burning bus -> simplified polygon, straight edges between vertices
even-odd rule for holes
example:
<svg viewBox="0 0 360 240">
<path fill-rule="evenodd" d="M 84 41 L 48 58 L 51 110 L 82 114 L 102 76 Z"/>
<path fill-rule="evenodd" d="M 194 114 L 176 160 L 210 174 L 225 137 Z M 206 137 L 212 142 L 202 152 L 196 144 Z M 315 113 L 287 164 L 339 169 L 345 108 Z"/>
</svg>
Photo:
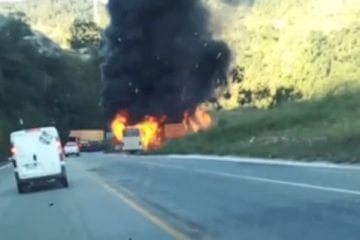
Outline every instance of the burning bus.
<svg viewBox="0 0 360 240">
<path fill-rule="evenodd" d="M 185 112 L 182 122 L 178 123 L 172 123 L 166 122 L 166 116 L 160 117 L 146 116 L 143 121 L 135 125 L 129 125 L 129 115 L 125 112 L 121 112 L 115 116 L 111 123 L 111 144 L 115 150 L 129 152 L 147 151 L 154 150 L 161 148 L 168 140 L 177 139 L 184 137 L 188 134 L 195 133 L 200 131 L 209 129 L 212 125 L 212 119 L 209 113 L 203 107 L 198 107 L 194 113 Z"/>
</svg>

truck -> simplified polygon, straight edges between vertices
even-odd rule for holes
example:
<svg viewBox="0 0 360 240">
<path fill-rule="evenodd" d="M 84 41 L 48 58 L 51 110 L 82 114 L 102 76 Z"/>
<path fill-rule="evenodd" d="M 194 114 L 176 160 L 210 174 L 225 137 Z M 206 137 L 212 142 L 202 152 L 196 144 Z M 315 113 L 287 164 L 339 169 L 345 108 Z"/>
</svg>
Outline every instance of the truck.
<svg viewBox="0 0 360 240">
<path fill-rule="evenodd" d="M 74 141 L 78 143 L 81 149 L 81 151 L 93 151 L 102 150 L 105 136 L 105 134 L 104 130 L 98 129 L 79 129 L 77 130 L 71 130 L 69 134 L 69 139 L 70 141 Z"/>
<path fill-rule="evenodd" d="M 186 136 L 187 134 L 187 130 L 184 125 L 185 124 L 179 123 L 173 123 L 171 124 L 165 124 L 163 127 L 163 136 L 165 140 L 169 140 L 182 138 Z"/>
</svg>

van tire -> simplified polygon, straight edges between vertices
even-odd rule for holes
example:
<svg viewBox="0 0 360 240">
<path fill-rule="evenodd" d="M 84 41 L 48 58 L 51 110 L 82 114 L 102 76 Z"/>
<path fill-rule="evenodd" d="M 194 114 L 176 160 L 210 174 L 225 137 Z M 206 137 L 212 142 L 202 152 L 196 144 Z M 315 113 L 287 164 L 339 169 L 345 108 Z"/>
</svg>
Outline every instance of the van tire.
<svg viewBox="0 0 360 240">
<path fill-rule="evenodd" d="M 69 184 L 68 183 L 67 177 L 66 170 L 65 166 L 62 166 L 61 175 L 59 179 L 58 180 L 64 188 L 68 188 Z"/>
<path fill-rule="evenodd" d="M 25 192 L 25 188 L 24 183 L 21 182 L 17 174 L 15 174 L 16 186 L 18 193 L 22 194 L 23 193 Z"/>
<path fill-rule="evenodd" d="M 62 185 L 64 188 L 68 188 L 69 186 L 68 181 L 66 176 L 65 176 L 61 178 L 60 181 Z"/>
<path fill-rule="evenodd" d="M 17 190 L 19 194 L 21 194 L 25 193 L 25 191 L 24 186 L 20 183 L 18 183 L 17 186 Z"/>
</svg>

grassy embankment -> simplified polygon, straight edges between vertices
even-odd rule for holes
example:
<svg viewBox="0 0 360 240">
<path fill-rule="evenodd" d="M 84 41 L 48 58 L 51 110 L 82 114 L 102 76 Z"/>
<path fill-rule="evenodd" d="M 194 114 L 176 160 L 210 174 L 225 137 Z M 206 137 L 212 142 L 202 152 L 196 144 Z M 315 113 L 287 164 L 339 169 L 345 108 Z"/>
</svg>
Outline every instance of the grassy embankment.
<svg viewBox="0 0 360 240">
<path fill-rule="evenodd" d="M 210 131 L 190 136 L 181 140 L 171 142 L 159 153 L 175 153 L 188 154 L 193 153 L 248 156 L 270 158 L 281 158 L 311 161 L 316 160 L 321 160 L 337 162 L 349 162 L 353 163 L 360 162 L 360 98 L 358 92 L 354 92 L 329 96 L 312 102 L 288 103 L 270 110 L 263 110 L 247 109 L 214 113 L 215 125 Z"/>
</svg>

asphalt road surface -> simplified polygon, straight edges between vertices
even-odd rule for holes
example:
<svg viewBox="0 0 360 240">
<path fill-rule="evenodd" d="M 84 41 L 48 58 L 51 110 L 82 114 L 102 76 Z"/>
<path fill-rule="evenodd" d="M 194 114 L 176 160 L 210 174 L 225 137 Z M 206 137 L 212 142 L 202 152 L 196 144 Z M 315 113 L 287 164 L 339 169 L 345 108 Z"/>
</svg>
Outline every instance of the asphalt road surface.
<svg viewBox="0 0 360 240">
<path fill-rule="evenodd" d="M 229 239 L 270 240 L 297 239 L 358 240 L 360 235 L 360 168 L 308 167 L 234 162 L 160 157 L 132 157 L 123 155 L 94 153 L 84 154 L 79 158 L 67 159 L 67 164 L 70 186 L 67 190 L 54 183 L 46 186 L 41 186 L 23 195 L 17 195 L 12 169 L 10 167 L 0 168 L 0 240 L 49 240 L 56 239 L 123 240 L 198 239 Z"/>
</svg>

